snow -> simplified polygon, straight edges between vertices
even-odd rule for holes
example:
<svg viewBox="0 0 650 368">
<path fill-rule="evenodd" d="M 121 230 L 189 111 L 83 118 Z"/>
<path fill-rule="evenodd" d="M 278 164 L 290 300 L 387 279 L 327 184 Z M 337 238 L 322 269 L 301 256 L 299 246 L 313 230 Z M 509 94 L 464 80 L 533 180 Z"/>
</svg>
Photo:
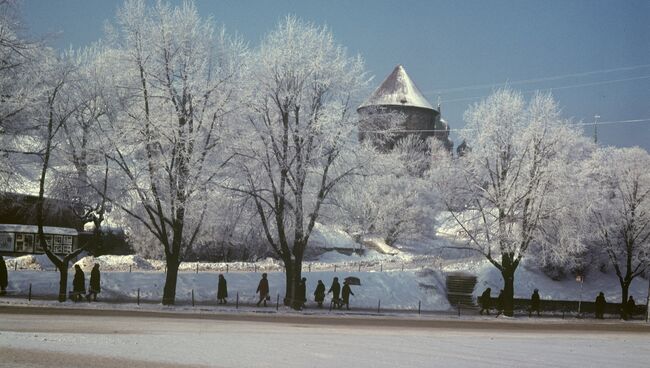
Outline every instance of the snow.
<svg viewBox="0 0 650 368">
<path fill-rule="evenodd" d="M 4 224 L 0 224 L 0 232 L 9 232 L 32 233 L 38 233 L 38 227 L 34 225 L 26 225 Z M 73 236 L 77 236 L 78 232 L 74 229 L 70 228 L 56 227 L 44 226 L 42 231 L 46 234 L 64 235 Z"/>
<path fill-rule="evenodd" d="M 318 262 L 305 263 L 302 276 L 307 277 L 308 307 L 314 307 L 313 294 L 318 280 L 322 280 L 329 289 L 333 277 L 338 277 L 341 282 L 345 277 L 353 276 L 361 278 L 361 286 L 353 286 L 352 307 L 362 309 L 376 309 L 378 302 L 386 310 L 415 310 L 419 301 L 424 311 L 449 311 L 450 307 L 446 298 L 445 274 L 460 271 L 478 276 L 474 294 L 477 298 L 486 287 L 492 287 L 494 297 L 503 286 L 500 272 L 485 259 L 470 259 L 437 263 L 432 259 L 401 253 L 395 257 L 372 251 L 363 256 L 355 255 L 348 256 L 332 251 L 322 255 Z M 183 263 L 180 268 L 177 285 L 177 301 L 181 304 L 190 304 L 193 292 L 196 303 L 212 305 L 216 299 L 217 275 L 222 272 L 228 281 L 229 301 L 233 303 L 238 292 L 241 304 L 250 304 L 257 301 L 256 288 L 262 272 L 267 272 L 272 296 L 284 297 L 285 277 L 280 263 L 271 258 L 255 263 L 238 262 L 226 263 L 198 263 L 200 272 L 196 272 L 197 263 Z M 139 288 L 141 302 L 159 303 L 162 298 L 162 291 L 165 280 L 164 262 L 132 256 L 117 256 L 85 257 L 76 262 L 86 271 L 86 280 L 94 263 L 99 263 L 102 274 L 102 291 L 100 298 L 109 302 L 135 303 Z M 515 276 L 515 298 L 529 298 L 535 288 L 539 289 L 541 299 L 568 300 L 592 300 L 602 290 L 609 302 L 620 302 L 620 287 L 615 275 L 597 272 L 587 275 L 581 291 L 580 284 L 571 279 L 556 281 L 549 278 L 536 268 L 523 261 Z M 39 299 L 55 299 L 58 291 L 59 276 L 45 255 L 32 255 L 6 260 L 9 271 L 9 294 L 25 300 L 31 283 L 33 297 Z M 630 292 L 640 304 L 644 304 L 648 285 L 646 279 L 638 278 L 630 286 Z M 68 278 L 71 287 L 73 272 L 72 266 Z M 15 262 L 19 265 L 18 270 L 13 272 Z M 422 265 L 415 269 L 414 264 Z"/>
<path fill-rule="evenodd" d="M 457 330 L 449 328 L 383 328 L 380 320 L 373 326 L 321 325 L 190 319 L 113 317 L 62 315 L 53 320 L 51 316 L 31 315 L 3 315 L 3 324 L 11 327 L 0 334 L 0 343 L 3 347 L 3 363 L 41 361 L 47 364 L 29 366 L 49 366 L 54 361 L 83 365 L 116 366 L 194 365 L 228 367 L 331 367 L 335 366 L 388 368 L 403 367 L 565 367 L 576 366 L 599 367 L 646 367 L 650 358 L 650 335 L 643 333 L 612 333 L 577 331 L 507 331 L 498 329 L 498 324 L 487 330 Z"/>
<path fill-rule="evenodd" d="M 380 238 L 372 238 L 368 239 L 364 239 L 364 245 L 368 248 L 374 249 L 381 253 L 386 254 L 394 255 L 399 253 L 399 250 L 393 247 L 386 244 L 384 240 Z"/>
<path fill-rule="evenodd" d="M 351 249 L 359 249 L 360 247 L 358 243 L 356 243 L 352 237 L 344 231 L 335 227 L 329 226 L 325 226 L 319 223 L 316 223 L 309 240 L 309 245 L 318 247 L 332 249 L 330 248 Z"/>
<path fill-rule="evenodd" d="M 393 105 L 402 106 L 408 106 L 424 108 L 433 110 L 434 109 L 422 94 L 415 84 L 408 75 L 402 65 L 397 65 L 393 71 L 371 95 L 364 103 L 359 106 L 359 109 L 366 107 L 373 106 Z"/>
<path fill-rule="evenodd" d="M 594 301 L 599 292 L 603 291 L 608 302 L 618 303 L 621 299 L 620 285 L 615 275 L 594 271 L 586 275 L 581 292 L 581 285 L 572 278 L 556 281 L 548 277 L 535 267 L 530 266 L 525 260 L 517 269 L 515 276 L 515 298 L 530 298 L 534 289 L 538 289 L 541 299 L 551 300 L 578 300 L 582 292 L 582 300 Z M 503 284 L 503 280 L 499 271 L 488 261 L 484 259 L 476 259 L 478 260 L 453 263 L 444 266 L 442 270 L 446 272 L 460 271 L 471 274 L 477 275 L 477 283 L 473 294 L 477 297 L 488 287 L 492 288 L 492 296 L 496 297 Z M 634 296 L 638 303 L 644 304 L 648 291 L 648 280 L 637 276 L 630 286 L 630 295 Z"/>
<path fill-rule="evenodd" d="M 342 272 L 320 271 L 302 273 L 307 278 L 308 306 L 315 307 L 313 293 L 320 278 L 328 288 L 334 276 L 338 277 L 341 284 L 346 276 L 354 276 L 361 279 L 361 286 L 352 286 L 351 306 L 355 308 L 376 308 L 380 298 L 382 308 L 388 309 L 411 310 L 417 309 L 418 302 L 422 303 L 422 309 L 433 311 L 449 310 L 441 274 L 434 272 L 397 271 L 387 272 Z M 165 272 L 121 272 L 103 271 L 101 277 L 102 289 L 99 299 L 118 302 L 135 302 L 139 291 L 140 300 L 144 302 L 160 302 L 165 281 Z M 27 296 L 31 284 L 32 298 L 57 298 L 59 274 L 54 272 L 30 271 L 19 271 L 10 273 L 8 288 L 12 295 Z M 178 274 L 176 298 L 179 303 L 191 303 L 192 291 L 196 302 L 214 304 L 216 300 L 217 278 L 218 273 L 208 272 L 182 272 Z M 234 304 L 237 293 L 241 304 L 248 304 L 257 302 L 256 288 L 262 273 L 248 272 L 223 273 L 228 283 L 229 301 Z M 285 292 L 285 275 L 281 272 L 268 272 L 268 279 L 272 297 L 272 304 L 275 304 L 277 294 L 283 299 Z M 74 273 L 71 270 L 68 276 L 70 289 Z M 90 274 L 86 274 L 87 281 Z"/>
</svg>

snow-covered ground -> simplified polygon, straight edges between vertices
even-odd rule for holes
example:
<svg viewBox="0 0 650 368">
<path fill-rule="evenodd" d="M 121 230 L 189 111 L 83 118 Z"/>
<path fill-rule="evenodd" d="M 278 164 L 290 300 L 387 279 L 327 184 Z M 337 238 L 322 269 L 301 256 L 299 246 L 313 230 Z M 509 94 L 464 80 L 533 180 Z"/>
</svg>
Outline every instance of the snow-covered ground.
<svg viewBox="0 0 650 368">
<path fill-rule="evenodd" d="M 444 282 L 440 275 L 434 272 L 398 271 L 376 272 L 328 272 L 318 271 L 302 274 L 307 278 L 308 306 L 314 306 L 313 293 L 320 278 L 328 287 L 333 277 L 338 276 L 341 283 L 345 277 L 352 276 L 360 278 L 362 286 L 351 286 L 355 295 L 351 297 L 351 306 L 358 308 L 376 308 L 380 298 L 382 308 L 389 309 L 416 310 L 420 301 L 423 309 L 436 311 L 449 309 L 444 288 Z M 161 272 L 110 272 L 102 272 L 102 291 L 99 298 L 106 301 L 127 302 L 135 302 L 139 291 L 140 301 L 160 302 L 162 298 L 162 290 L 165 280 L 165 274 Z M 11 295 L 27 296 L 30 283 L 32 288 L 32 297 L 40 299 L 45 298 L 55 299 L 58 291 L 59 272 L 27 271 L 11 272 L 9 288 Z M 214 304 L 216 300 L 217 273 L 211 272 L 188 273 L 179 273 L 177 284 L 177 302 L 182 303 L 190 303 L 193 291 L 196 303 L 207 303 Z M 249 304 L 257 301 L 256 288 L 262 273 L 246 272 L 231 272 L 224 274 L 228 283 L 229 301 L 234 304 L 238 293 L 240 303 Z M 268 272 L 268 278 L 274 305 L 278 294 L 284 298 L 285 282 L 285 274 L 280 272 Z M 71 271 L 69 275 L 70 285 L 73 275 Z"/>
<path fill-rule="evenodd" d="M 375 309 L 380 301 L 382 309 L 415 310 L 419 302 L 423 311 L 446 311 L 451 308 L 446 298 L 445 274 L 449 272 L 464 272 L 478 276 L 474 293 L 476 297 L 487 287 L 492 287 L 494 297 L 502 286 L 501 274 L 485 259 L 469 259 L 440 262 L 433 257 L 427 265 L 426 259 L 404 253 L 392 256 L 371 252 L 363 257 L 355 254 L 348 256 L 333 252 L 327 252 L 318 261 L 305 264 L 303 276 L 307 278 L 308 306 L 314 306 L 313 295 L 318 280 L 322 280 L 328 288 L 334 276 L 342 282 L 345 277 L 354 276 L 360 278 L 362 286 L 353 286 L 354 295 L 351 299 L 351 305 L 356 308 Z M 238 293 L 240 304 L 249 304 L 257 301 L 255 291 L 262 273 L 267 271 L 274 303 L 277 295 L 284 296 L 285 276 L 278 261 L 267 259 L 254 264 L 241 262 L 225 263 L 200 263 L 198 274 L 196 270 L 197 263 L 184 263 L 179 274 L 177 288 L 177 301 L 182 304 L 190 303 L 194 293 L 194 300 L 200 304 L 213 304 L 216 299 L 217 274 L 223 273 L 227 279 L 230 303 L 234 303 Z M 155 260 L 149 260 L 136 256 L 84 257 L 77 262 L 86 272 L 87 280 L 93 263 L 99 263 L 102 271 L 102 292 L 99 297 L 105 301 L 135 303 L 138 293 L 142 302 L 159 302 L 162 298 L 162 291 L 165 280 L 164 262 Z M 535 288 L 539 289 L 542 299 L 569 300 L 593 300 L 600 291 L 604 292 L 609 302 L 619 302 L 621 293 L 617 278 L 612 274 L 593 272 L 587 276 L 581 291 L 581 285 L 572 279 L 554 281 L 537 269 L 524 262 L 519 268 L 515 276 L 515 297 L 528 299 Z M 26 298 L 31 284 L 33 297 L 37 299 L 55 299 L 58 292 L 59 273 L 54 271 L 46 256 L 26 256 L 7 260 L 9 271 L 9 295 L 20 298 Z M 630 291 L 639 304 L 645 304 L 648 289 L 648 280 L 638 277 L 631 285 Z M 71 267 L 69 278 L 70 289 L 74 273 Z"/>
<path fill-rule="evenodd" d="M 621 298 L 620 284 L 617 277 L 612 273 L 602 273 L 598 271 L 593 271 L 586 276 L 583 285 L 570 278 L 558 281 L 552 280 L 537 268 L 528 266 L 524 261 L 518 268 L 515 274 L 515 298 L 529 298 L 534 289 L 539 289 L 540 298 L 550 300 L 578 300 L 582 293 L 582 300 L 594 301 L 599 292 L 603 291 L 608 302 L 619 303 Z M 473 294 L 478 297 L 487 287 L 491 287 L 493 296 L 496 297 L 503 284 L 502 276 L 498 270 L 484 258 L 479 260 L 448 263 L 442 267 L 442 272 L 465 272 L 477 276 L 477 284 Z M 638 304 L 645 304 L 648 293 L 648 280 L 638 276 L 630 285 L 630 295 L 634 296 Z"/>
<path fill-rule="evenodd" d="M 384 327 L 381 320 L 364 326 L 333 324 L 308 324 L 192 319 L 115 317 L 62 315 L 52 319 L 50 315 L 2 314 L 0 338 L 2 365 L 9 367 L 83 367 L 92 366 L 169 367 L 173 366 L 230 367 L 373 367 L 377 368 L 414 367 L 568 367 L 576 366 L 597 367 L 646 367 L 650 359 L 650 334 L 575 330 L 545 331 L 501 329 L 496 320 L 490 328 L 472 329 L 436 328 L 404 328 Z"/>
</svg>

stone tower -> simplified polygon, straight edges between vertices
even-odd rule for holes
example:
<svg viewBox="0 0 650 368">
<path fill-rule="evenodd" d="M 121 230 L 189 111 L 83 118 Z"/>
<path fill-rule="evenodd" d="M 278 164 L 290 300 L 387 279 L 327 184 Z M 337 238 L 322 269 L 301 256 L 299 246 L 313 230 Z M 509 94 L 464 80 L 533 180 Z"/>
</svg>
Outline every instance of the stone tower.
<svg viewBox="0 0 650 368">
<path fill-rule="evenodd" d="M 408 75 L 402 65 L 397 65 L 393 71 L 357 110 L 361 118 L 360 141 L 374 136 L 364 132 L 364 127 L 382 125 L 380 124 L 363 124 L 371 120 L 382 120 L 382 114 L 391 113 L 400 113 L 404 119 L 397 133 L 390 140 L 380 143 L 386 149 L 391 149 L 396 141 L 410 134 L 416 134 L 424 140 L 430 137 L 436 137 L 448 150 L 452 150 L 453 144 L 449 138 L 449 125 L 441 118 L 440 107 L 436 109 L 429 103 Z"/>
</svg>

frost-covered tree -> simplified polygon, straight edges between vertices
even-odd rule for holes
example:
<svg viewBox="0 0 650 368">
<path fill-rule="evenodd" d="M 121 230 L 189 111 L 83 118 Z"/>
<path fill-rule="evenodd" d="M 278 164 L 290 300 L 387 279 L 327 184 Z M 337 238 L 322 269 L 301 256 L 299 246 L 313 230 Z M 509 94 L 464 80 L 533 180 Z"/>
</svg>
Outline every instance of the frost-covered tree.
<svg viewBox="0 0 650 368">
<path fill-rule="evenodd" d="M 38 73 L 38 79 L 42 92 L 35 104 L 31 117 L 33 127 L 38 133 L 34 138 L 34 144 L 38 147 L 37 151 L 41 160 L 40 169 L 38 201 L 36 207 L 36 218 L 38 229 L 38 242 L 50 261 L 57 267 L 60 276 L 58 300 L 63 303 L 67 297 L 67 285 L 68 267 L 70 260 L 78 255 L 84 248 L 80 247 L 72 252 L 61 257 L 52 252 L 51 245 L 47 243 L 43 228 L 45 223 L 44 204 L 44 194 L 50 181 L 48 174 L 60 153 L 58 149 L 62 140 L 60 132 L 62 127 L 79 106 L 78 102 L 71 93 L 67 93 L 74 74 L 74 67 L 65 56 L 59 57 L 47 51 L 43 53 Z"/>
<path fill-rule="evenodd" d="M 238 103 L 241 73 L 246 70 L 245 45 L 240 41 L 215 28 L 213 21 L 201 19 L 194 5 L 188 1 L 175 8 L 161 1 L 149 8 L 144 1 L 126 1 L 118 13 L 117 23 L 107 36 L 111 50 L 106 56 L 112 65 L 114 94 L 118 102 L 115 109 L 109 113 L 111 125 L 108 137 L 112 145 L 109 156 L 122 178 L 128 185 L 127 195 L 118 206 L 153 234 L 162 249 L 167 263 L 167 271 L 162 304 L 174 304 L 178 268 L 185 250 L 191 247 L 201 230 L 208 206 L 212 204 L 209 197 L 210 188 L 226 158 L 221 144 L 224 127 L 234 118 Z"/>
<path fill-rule="evenodd" d="M 32 117 L 37 106 L 42 90 L 39 80 L 39 65 L 44 47 L 40 44 L 30 40 L 22 34 L 23 29 L 20 20 L 18 2 L 9 0 L 0 1 L 0 186 L 6 190 L 13 190 L 26 184 L 21 179 L 25 178 L 33 180 L 35 176 L 30 168 L 37 163 L 40 152 L 36 151 L 31 138 L 37 134 Z"/>
<path fill-rule="evenodd" d="M 92 248 L 102 249 L 101 226 L 107 213 L 112 207 L 108 199 L 109 189 L 115 192 L 114 184 L 109 187 L 109 167 L 108 156 L 104 153 L 111 148 L 106 143 L 103 124 L 107 125 L 108 115 L 110 108 L 110 78 L 103 64 L 105 53 L 99 44 L 76 51 L 69 51 L 66 56 L 74 66 L 74 74 L 64 91 L 76 102 L 77 106 L 62 126 L 63 142 L 61 149 L 64 153 L 62 167 L 56 179 L 58 197 L 72 203 L 74 212 L 84 224 L 92 223 L 95 236 Z"/>
<path fill-rule="evenodd" d="M 356 143 L 356 115 L 353 104 L 354 96 L 366 83 L 361 59 L 347 55 L 346 50 L 335 42 L 329 30 L 288 17 L 265 37 L 256 55 L 250 82 L 251 89 L 249 109 L 244 122 L 236 133 L 239 138 L 232 146 L 235 157 L 232 162 L 233 179 L 223 186 L 248 197 L 253 201 L 266 239 L 273 250 L 284 263 L 286 274 L 286 289 L 285 304 L 290 304 L 297 284 L 301 277 L 303 255 L 314 226 L 320 215 L 323 203 L 336 186 L 357 168 L 344 158 Z"/>
<path fill-rule="evenodd" d="M 356 174 L 345 179 L 344 183 L 334 192 L 327 208 L 327 215 L 333 222 L 342 225 L 344 230 L 360 241 L 368 237 L 379 237 L 391 246 L 400 241 L 416 239 L 424 235 L 429 227 L 427 223 L 432 216 L 431 207 L 427 206 L 422 195 L 427 184 L 423 174 L 430 163 L 430 148 L 417 136 L 408 136 L 396 142 L 392 150 L 383 153 L 377 152 L 376 143 L 362 145 L 358 151 L 358 159 L 366 162 Z"/>
<path fill-rule="evenodd" d="M 571 234 L 572 227 L 567 226 L 571 207 L 577 202 L 570 189 L 572 181 L 571 156 L 572 148 L 580 136 L 561 119 L 558 107 L 550 95 L 536 94 L 527 105 L 520 93 L 506 89 L 495 92 L 485 100 L 472 106 L 465 114 L 467 129 L 462 136 L 473 150 L 454 162 L 452 170 L 445 175 L 434 177 L 449 211 L 454 217 L 468 240 L 468 247 L 482 253 L 501 273 L 504 281 L 505 315 L 513 315 L 514 278 L 517 268 L 534 244 L 551 249 L 559 254 L 569 254 L 581 246 L 576 234 Z M 563 234 L 560 238 L 547 236 L 554 225 L 554 231 Z"/>
<path fill-rule="evenodd" d="M 588 214 L 598 250 L 602 250 L 607 256 L 615 271 L 620 283 L 622 294 L 621 303 L 626 303 L 629 293 L 629 286 L 635 278 L 646 272 L 650 262 L 650 155 L 643 149 L 635 147 L 633 148 L 602 148 L 595 152 L 592 158 L 586 164 L 586 176 L 593 196 Z"/>
</svg>

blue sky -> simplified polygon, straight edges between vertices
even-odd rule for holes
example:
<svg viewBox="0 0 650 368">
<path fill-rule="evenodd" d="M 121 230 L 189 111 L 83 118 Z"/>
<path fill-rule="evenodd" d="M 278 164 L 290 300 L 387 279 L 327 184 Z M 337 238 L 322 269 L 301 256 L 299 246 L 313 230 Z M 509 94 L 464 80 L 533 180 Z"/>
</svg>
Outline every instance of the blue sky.
<svg viewBox="0 0 650 368">
<path fill-rule="evenodd" d="M 593 122 L 595 114 L 601 115 L 600 121 L 650 119 L 650 1 L 555 0 L 537 1 L 427 1 L 337 0 L 197 1 L 196 5 L 204 16 L 210 15 L 229 30 L 240 34 L 254 46 L 286 14 L 295 14 L 302 19 L 329 26 L 340 43 L 364 57 L 369 74 L 375 75 L 374 88 L 400 63 L 434 106 L 441 98 L 443 114 L 453 128 L 463 127 L 462 114 L 470 104 L 489 94 L 499 84 L 508 83 L 529 95 L 536 89 L 551 90 L 563 109 L 564 115 L 587 123 Z M 50 43 L 59 48 L 83 46 L 101 37 L 104 21 L 112 20 L 121 1 L 105 0 L 23 0 L 23 16 L 29 31 L 35 35 L 48 34 Z M 650 150 L 650 121 L 599 125 L 598 136 L 600 143 L 622 146 L 638 145 Z M 584 128 L 591 135 L 593 126 Z"/>
</svg>

